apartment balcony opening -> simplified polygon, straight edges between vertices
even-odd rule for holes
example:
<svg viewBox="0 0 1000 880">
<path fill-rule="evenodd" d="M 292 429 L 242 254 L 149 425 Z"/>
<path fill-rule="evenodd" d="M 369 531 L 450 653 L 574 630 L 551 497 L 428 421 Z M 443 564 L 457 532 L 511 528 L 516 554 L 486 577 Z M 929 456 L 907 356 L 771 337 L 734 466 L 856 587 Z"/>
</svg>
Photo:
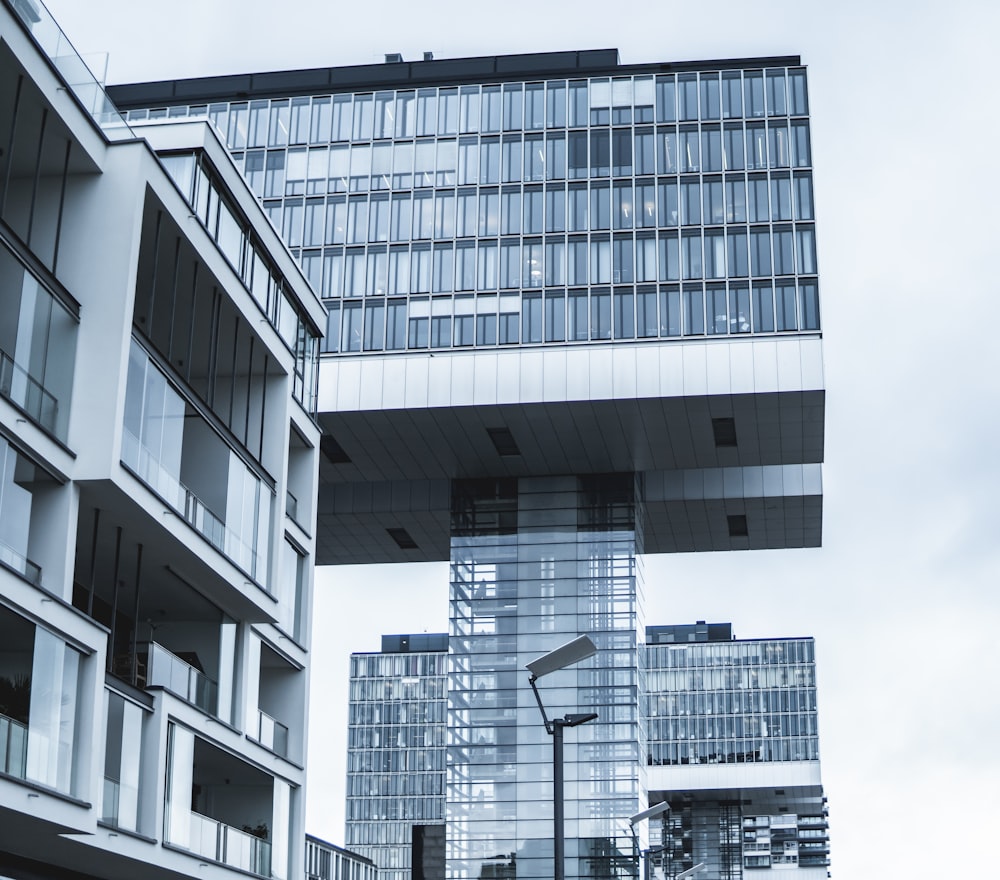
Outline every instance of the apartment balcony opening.
<svg viewBox="0 0 1000 880">
<path fill-rule="evenodd" d="M 148 195 L 143 220 L 142 244 L 139 257 L 133 324 L 150 349 L 160 356 L 162 367 L 170 372 L 172 380 L 182 384 L 209 411 L 219 427 L 257 463 L 273 472 L 277 470 L 283 448 L 268 432 L 267 414 L 276 411 L 277 401 L 285 392 L 280 367 L 261 339 L 257 328 L 242 315 L 226 293 L 227 288 L 213 275 L 177 225 L 152 195 Z"/>
<path fill-rule="evenodd" d="M 190 851 L 201 858 L 209 859 L 263 877 L 288 878 L 291 787 L 284 781 L 271 776 L 200 738 L 185 727 L 171 723 L 169 727 L 166 801 L 164 813 L 164 839 L 167 844 Z"/>
<path fill-rule="evenodd" d="M 79 691 L 81 654 L 54 634 L 0 604 L 0 643 L 5 647 L 0 653 L 0 774 L 37 783 L 67 794 L 74 794 L 76 733 L 79 716 Z"/>
<path fill-rule="evenodd" d="M 78 320 L 76 315 L 33 273 L 0 233 L 0 395 L 18 407 L 40 426 L 62 440 L 66 439 L 73 374 Z"/>
<path fill-rule="evenodd" d="M 51 545 L 45 526 L 49 519 L 52 507 L 58 500 L 62 487 L 55 478 L 0 435 L 0 564 L 36 585 L 43 583 L 43 569 L 47 556 L 59 550 Z"/>
<path fill-rule="evenodd" d="M 74 177 L 98 171 L 62 120 L 5 44 L 0 49 L 0 143 L 4 147 L 0 159 L 0 226 L 26 246 L 45 269 L 56 272 L 61 234 L 72 224 L 64 224 L 65 215 L 72 205 L 66 198 Z"/>
<path fill-rule="evenodd" d="M 301 670 L 290 663 L 277 652 L 262 642 L 260 648 L 257 695 L 257 723 L 255 732 L 251 734 L 259 743 L 282 757 L 301 760 L 301 725 L 294 722 L 302 718 L 305 704 L 304 677 Z"/>
<path fill-rule="evenodd" d="M 143 550 L 130 531 L 122 528 L 108 512 L 90 508 L 81 511 L 74 578 L 73 605 L 110 629 L 106 669 L 113 677 L 144 690 L 163 689 L 223 721 L 231 722 L 235 671 L 236 623 L 169 566 L 147 553 L 143 564 Z"/>
<path fill-rule="evenodd" d="M 268 582 L 268 547 L 274 492 L 264 474 L 234 448 L 197 407 L 180 393 L 147 350 L 133 338 L 129 361 L 121 461 L 207 540 L 265 589 Z"/>
</svg>

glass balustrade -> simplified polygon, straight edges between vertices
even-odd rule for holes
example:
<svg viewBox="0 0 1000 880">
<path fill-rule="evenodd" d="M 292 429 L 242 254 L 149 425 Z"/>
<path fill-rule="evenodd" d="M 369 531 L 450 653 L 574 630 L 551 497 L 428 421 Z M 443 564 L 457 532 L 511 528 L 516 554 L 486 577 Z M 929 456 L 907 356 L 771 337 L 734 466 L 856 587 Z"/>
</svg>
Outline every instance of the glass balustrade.
<svg viewBox="0 0 1000 880">
<path fill-rule="evenodd" d="M 212 715 L 217 715 L 218 699 L 218 684 L 194 667 L 155 642 L 140 643 L 138 663 L 140 674 L 140 683 L 144 683 L 145 687 L 161 687 Z M 141 674 L 145 663 L 145 676 Z"/>
<path fill-rule="evenodd" d="M 288 751 L 289 728 L 263 711 L 259 709 L 258 730 L 257 738 L 259 743 L 282 757 L 287 757 Z"/>
<path fill-rule="evenodd" d="M 22 779 L 26 778 L 28 739 L 28 730 L 27 726 L 5 715 L 0 714 L 0 772 Z"/>
</svg>

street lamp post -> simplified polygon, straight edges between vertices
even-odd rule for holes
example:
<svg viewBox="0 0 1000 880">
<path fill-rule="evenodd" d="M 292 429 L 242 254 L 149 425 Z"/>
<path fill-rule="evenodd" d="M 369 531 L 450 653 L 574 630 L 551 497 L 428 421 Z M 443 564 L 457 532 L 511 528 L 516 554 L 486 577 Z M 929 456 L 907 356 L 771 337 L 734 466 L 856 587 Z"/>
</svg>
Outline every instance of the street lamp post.
<svg viewBox="0 0 1000 880">
<path fill-rule="evenodd" d="M 554 867 L 553 880 L 565 880 L 564 833 L 563 730 L 568 727 L 574 727 L 598 718 L 597 713 L 570 713 L 561 718 L 549 719 L 547 715 L 536 685 L 538 678 L 577 663 L 594 655 L 597 649 L 589 637 L 584 635 L 526 664 L 530 674 L 529 682 L 541 713 L 546 732 L 553 737 L 553 827 Z"/>
<path fill-rule="evenodd" d="M 640 874 L 644 880 L 648 880 L 649 868 L 648 858 L 652 850 L 642 851 L 639 845 L 638 837 L 635 828 L 636 824 L 642 821 L 648 820 L 669 812 L 671 808 L 669 802 L 663 801 L 630 817 L 629 821 L 635 848 L 638 853 L 640 862 Z M 645 871 L 641 870 L 645 863 Z"/>
</svg>

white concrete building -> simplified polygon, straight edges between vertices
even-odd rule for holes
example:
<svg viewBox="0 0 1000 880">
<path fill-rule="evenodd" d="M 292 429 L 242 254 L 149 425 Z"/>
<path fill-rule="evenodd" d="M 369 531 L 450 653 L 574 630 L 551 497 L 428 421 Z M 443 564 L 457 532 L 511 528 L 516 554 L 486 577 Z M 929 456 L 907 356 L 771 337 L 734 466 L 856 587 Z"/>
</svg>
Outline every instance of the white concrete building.
<svg viewBox="0 0 1000 880">
<path fill-rule="evenodd" d="M 7 877 L 197 878 L 302 877 L 309 609 L 312 583 L 319 429 L 314 415 L 318 340 L 326 313 L 215 134 L 204 121 L 126 127 L 43 5 L 28 0 L 0 4 L 0 648 L 0 873 Z"/>
</svg>

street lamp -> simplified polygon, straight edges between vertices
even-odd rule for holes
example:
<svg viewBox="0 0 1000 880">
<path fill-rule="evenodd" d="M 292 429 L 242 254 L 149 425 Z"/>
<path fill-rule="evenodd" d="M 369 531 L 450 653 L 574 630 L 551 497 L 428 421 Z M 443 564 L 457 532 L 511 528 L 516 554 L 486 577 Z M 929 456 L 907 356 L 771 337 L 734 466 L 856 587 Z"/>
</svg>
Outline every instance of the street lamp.
<svg viewBox="0 0 1000 880">
<path fill-rule="evenodd" d="M 638 837 L 634 826 L 639 822 L 654 818 L 670 811 L 671 808 L 668 802 L 664 801 L 630 817 L 628 821 L 630 825 L 635 848 L 638 852 L 640 860 L 640 875 L 645 878 L 648 878 L 649 869 L 648 864 L 648 859 L 652 850 L 642 851 L 639 846 Z M 644 857 L 646 861 L 645 871 L 642 870 Z"/>
<path fill-rule="evenodd" d="M 548 719 L 536 685 L 538 678 L 577 663 L 594 655 L 598 650 L 589 637 L 584 635 L 528 663 L 526 667 L 531 674 L 529 681 L 543 719 L 546 732 L 553 737 L 553 823 L 554 867 L 553 880 L 565 880 L 564 831 L 563 733 L 564 728 L 577 726 L 598 718 L 597 713 L 571 713 L 557 719 Z"/>
</svg>

